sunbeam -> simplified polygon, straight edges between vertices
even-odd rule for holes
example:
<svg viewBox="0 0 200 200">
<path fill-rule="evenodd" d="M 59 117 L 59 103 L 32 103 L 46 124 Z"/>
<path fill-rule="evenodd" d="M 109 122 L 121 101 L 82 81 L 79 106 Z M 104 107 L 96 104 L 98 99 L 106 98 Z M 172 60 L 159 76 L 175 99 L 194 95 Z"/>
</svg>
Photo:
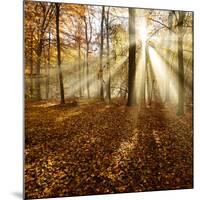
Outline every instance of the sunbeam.
<svg viewBox="0 0 200 200">
<path fill-rule="evenodd" d="M 170 57 L 170 59 L 165 58 L 164 54 L 160 53 L 157 48 L 153 48 L 160 57 L 166 64 L 166 67 L 167 65 L 169 71 L 171 72 L 168 72 L 172 75 L 171 79 L 173 80 L 174 79 L 176 83 L 178 77 L 177 60 L 177 56 L 175 54 L 171 54 Z M 191 55 L 187 55 L 189 56 L 184 56 L 183 60 L 184 60 L 185 71 L 185 75 L 187 71 L 188 73 L 188 75 L 192 76 L 192 70 L 189 65 L 190 63 L 191 65 L 192 59 Z M 191 79 L 189 80 L 185 79 L 184 82 L 185 80 L 185 86 L 189 88 L 191 90 L 192 90 L 192 86 Z"/>
<path fill-rule="evenodd" d="M 98 75 L 96 72 L 91 72 L 89 76 L 84 78 L 81 83 L 83 88 L 86 88 L 87 86 L 87 82 L 89 82 L 89 86 L 91 91 L 92 97 L 93 95 L 95 96 L 98 91 L 97 89 L 99 86 L 99 81 L 96 79 Z M 112 63 L 111 70 L 111 79 L 113 78 L 120 68 L 124 63 L 127 59 L 127 57 L 123 57 L 116 63 L 117 62 L 113 59 L 111 59 L 115 62 Z M 70 94 L 72 95 L 70 96 L 76 96 L 76 94 L 79 90 L 79 80 L 76 80 L 71 83 L 70 82 L 69 88 L 71 88 Z M 105 65 L 107 61 L 105 58 L 103 61 L 104 65 Z M 95 66 L 95 62 L 92 66 L 90 63 L 90 67 Z M 104 80 L 106 75 L 106 74 L 104 74 L 103 76 Z M 84 93 L 86 94 L 86 89 L 84 89 Z M 103 81 L 105 82 L 107 80 Z M 105 73 L 107 72 L 103 72 Z"/>
<path fill-rule="evenodd" d="M 146 44 L 148 34 L 147 31 L 147 22 L 145 17 L 143 17 L 140 19 L 140 23 L 138 29 L 138 34 L 139 38 L 142 43 L 143 48 Z"/>
<path fill-rule="evenodd" d="M 161 95 L 163 98 L 162 100 L 164 100 L 164 95 L 165 90 L 164 86 L 166 82 L 166 78 L 167 78 L 166 74 L 169 73 L 169 68 L 166 64 L 165 62 L 155 50 L 151 47 L 149 47 L 149 51 L 150 61 L 152 65 L 152 68 L 154 72 L 156 77 L 157 85 Z M 177 91 L 175 86 L 170 82 L 169 88 L 170 88 L 172 100 L 175 102 L 177 102 Z M 172 79 L 172 77 L 169 78 Z"/>
</svg>

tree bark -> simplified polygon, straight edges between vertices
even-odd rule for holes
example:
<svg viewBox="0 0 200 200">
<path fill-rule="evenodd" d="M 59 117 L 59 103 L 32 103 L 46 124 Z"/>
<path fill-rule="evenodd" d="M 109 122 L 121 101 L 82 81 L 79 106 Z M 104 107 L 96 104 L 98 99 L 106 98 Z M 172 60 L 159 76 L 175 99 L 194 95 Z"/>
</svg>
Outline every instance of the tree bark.
<svg viewBox="0 0 200 200">
<path fill-rule="evenodd" d="M 31 47 L 30 52 L 31 50 L 30 55 L 30 97 L 33 98 L 33 32 L 31 28 L 31 45 L 30 49 Z"/>
<path fill-rule="evenodd" d="M 78 43 L 79 41 L 78 48 L 78 59 L 79 73 L 79 96 L 82 97 L 82 86 L 81 71 L 81 42 L 79 39 Z"/>
<path fill-rule="evenodd" d="M 87 83 L 87 92 L 88 98 L 90 98 L 90 94 L 89 81 L 89 65 L 88 61 L 89 55 L 89 44 L 87 41 L 87 46 L 86 59 L 86 69 Z"/>
<path fill-rule="evenodd" d="M 86 17 L 84 17 L 85 29 L 85 33 L 86 47 L 86 76 L 87 82 L 86 80 L 87 84 L 87 92 L 88 98 L 90 98 L 90 94 L 89 83 L 89 66 L 88 62 L 89 54 L 89 48 L 88 33 L 88 27 L 86 19 Z"/>
<path fill-rule="evenodd" d="M 48 58 L 47 69 L 45 70 L 47 70 L 46 74 L 47 72 L 46 76 L 47 74 L 46 83 L 46 99 L 50 98 L 49 97 L 49 91 L 50 77 L 50 55 L 51 51 L 50 53 L 51 45 L 51 28 L 49 28 L 49 32 L 48 45 Z"/>
<path fill-rule="evenodd" d="M 136 43 L 135 34 L 136 36 L 135 27 L 135 9 L 131 8 L 129 8 L 129 59 L 128 76 L 128 99 L 127 106 L 132 106 L 136 105 L 136 100 L 135 83 L 136 65 Z"/>
<path fill-rule="evenodd" d="M 107 16 L 105 21 L 106 23 L 106 34 L 107 50 L 107 63 L 108 75 L 107 90 L 107 95 L 108 101 L 110 104 L 111 98 L 111 77 L 110 62 L 110 52 L 109 37 L 110 36 L 109 29 L 109 7 L 107 11 Z"/>
<path fill-rule="evenodd" d="M 170 10 L 168 17 L 168 28 L 169 26 L 168 35 L 168 42 L 167 51 L 166 55 L 167 53 L 167 58 L 170 58 L 170 55 L 171 41 L 172 43 L 171 38 L 172 25 L 173 21 L 173 14 Z M 166 72 L 166 87 L 165 98 L 165 102 L 169 102 L 170 100 L 170 83 L 171 77 L 170 79 L 171 72 L 170 74 L 171 70 L 171 66 L 169 65 Z"/>
<path fill-rule="evenodd" d="M 41 62 L 41 58 L 43 47 L 43 33 L 40 37 L 40 40 L 38 44 L 37 53 L 37 57 L 36 72 L 37 76 L 36 79 L 36 98 L 37 100 L 41 100 L 41 96 L 40 81 L 40 72 Z"/>
<path fill-rule="evenodd" d="M 103 84 L 103 46 L 104 38 L 103 33 L 104 33 L 103 29 L 104 21 L 105 13 L 105 9 L 103 5 L 102 7 L 102 11 L 101 26 L 101 36 L 100 51 L 100 71 L 99 75 L 100 73 L 99 79 L 100 77 L 100 97 L 103 101 L 104 97 Z"/>
<path fill-rule="evenodd" d="M 60 99 L 61 97 L 60 101 L 62 105 L 63 104 L 65 103 L 64 95 L 64 91 L 63 78 L 61 67 L 61 58 L 60 43 L 59 28 L 59 20 L 60 12 L 60 8 L 58 3 L 55 3 L 56 7 L 56 29 L 57 45 L 57 59 L 58 71 L 59 75 L 60 91 Z"/>
<path fill-rule="evenodd" d="M 145 71 L 146 75 L 146 79 L 147 83 L 146 85 L 147 91 L 147 95 L 146 100 L 147 98 L 147 103 L 150 105 L 149 101 L 150 102 L 151 91 L 150 82 L 150 77 L 151 79 L 150 75 L 149 62 L 149 57 L 148 48 L 146 45 L 145 50 L 146 54 L 145 52 L 146 56 L 146 73 Z"/>
<path fill-rule="evenodd" d="M 184 70 L 183 53 L 183 23 L 185 15 L 185 13 L 180 11 L 179 14 L 178 31 L 178 102 L 177 115 L 184 115 Z"/>
</svg>

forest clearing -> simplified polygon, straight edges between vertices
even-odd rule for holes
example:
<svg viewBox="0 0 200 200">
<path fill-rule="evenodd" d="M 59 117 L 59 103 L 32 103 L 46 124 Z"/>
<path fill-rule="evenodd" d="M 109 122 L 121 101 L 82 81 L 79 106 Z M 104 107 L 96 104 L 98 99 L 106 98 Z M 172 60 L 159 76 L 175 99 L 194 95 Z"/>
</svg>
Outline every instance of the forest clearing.
<svg viewBox="0 0 200 200">
<path fill-rule="evenodd" d="M 43 2 L 25 1 L 25 18 L 24 22 L 25 50 L 25 69 L 24 73 L 25 91 L 24 101 L 25 123 L 25 173 L 25 197 L 30 199 L 56 197 L 120 193 L 193 188 L 193 13 L 188 11 L 178 11 L 115 7 Z"/>
</svg>

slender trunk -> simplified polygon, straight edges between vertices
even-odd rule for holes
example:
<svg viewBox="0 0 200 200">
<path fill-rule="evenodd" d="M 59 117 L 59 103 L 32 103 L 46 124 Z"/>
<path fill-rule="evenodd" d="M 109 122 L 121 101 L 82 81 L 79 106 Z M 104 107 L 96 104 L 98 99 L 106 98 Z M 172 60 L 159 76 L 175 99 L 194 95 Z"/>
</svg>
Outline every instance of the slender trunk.
<svg viewBox="0 0 200 200">
<path fill-rule="evenodd" d="M 99 76 L 100 80 L 100 97 L 103 101 L 104 97 L 103 84 L 103 45 L 104 39 L 103 34 L 104 30 L 103 32 L 104 19 L 105 15 L 105 9 L 103 5 L 102 9 L 102 13 L 101 26 L 101 37 L 100 52 L 100 78 Z"/>
<path fill-rule="evenodd" d="M 136 97 L 135 86 L 135 82 L 136 64 L 136 43 L 135 34 L 136 36 L 135 29 L 135 9 L 131 8 L 129 8 L 129 61 L 128 78 L 128 99 L 127 106 L 132 106 L 136 105 Z"/>
<path fill-rule="evenodd" d="M 145 69 L 146 69 L 147 60 L 146 53 L 146 46 L 145 48 L 145 58 L 144 62 L 145 62 L 143 66 L 142 67 L 142 71 L 141 84 L 140 99 L 141 102 L 140 103 L 145 106 L 146 105 L 145 90 L 146 71 Z"/>
<path fill-rule="evenodd" d="M 87 24 L 86 17 L 84 18 L 85 28 L 85 33 L 86 47 L 86 76 L 87 82 L 86 80 L 87 84 L 87 93 L 89 99 L 90 97 L 89 82 L 89 66 L 88 62 L 89 54 L 89 48 L 88 33 L 88 28 Z"/>
<path fill-rule="evenodd" d="M 48 78 L 47 77 L 47 71 L 48 65 L 47 67 L 48 63 L 48 52 L 46 48 L 43 48 L 43 52 L 42 57 L 43 61 L 43 65 L 45 69 L 45 72 L 44 77 Z M 43 83 L 43 77 L 42 80 L 42 87 L 44 84 L 45 92 L 43 96 L 42 94 L 44 93 L 42 91 L 41 94 L 43 97 L 44 95 L 44 98 L 47 99 L 46 96 L 46 78 Z"/>
<path fill-rule="evenodd" d="M 86 94 L 86 83 L 85 85 L 86 81 L 86 75 L 85 71 L 86 73 L 85 67 L 86 69 L 86 55 L 84 51 L 84 59 L 83 57 L 84 60 L 82 69 L 82 73 L 83 85 L 82 84 L 83 92 L 83 96 L 87 95 Z"/>
<path fill-rule="evenodd" d="M 61 104 L 64 104 L 65 103 L 64 96 L 64 92 L 63 77 L 61 67 L 61 58 L 60 43 L 59 28 L 59 22 L 60 8 L 58 3 L 55 3 L 56 7 L 56 28 L 57 44 L 57 62 L 58 66 L 59 78 L 60 88 L 60 92 Z"/>
<path fill-rule="evenodd" d="M 149 75 L 151 79 L 150 80 L 150 84 L 151 86 L 150 91 L 149 106 L 151 106 L 152 100 L 155 99 L 155 90 L 154 86 L 155 88 L 155 83 L 156 81 L 154 72 L 152 66 L 152 64 L 149 59 Z M 149 53 L 148 56 L 149 58 Z"/>
<path fill-rule="evenodd" d="M 41 62 L 41 58 L 43 47 L 43 33 L 40 37 L 40 39 L 37 50 L 37 57 L 36 72 L 37 75 L 36 80 L 36 96 L 37 100 L 40 100 L 41 99 L 41 95 L 40 82 L 40 74 Z"/>
<path fill-rule="evenodd" d="M 184 113 L 184 71 L 183 54 L 183 24 L 185 13 L 180 11 L 179 14 L 178 32 L 178 104 L 177 115 L 183 115 Z"/>
<path fill-rule="evenodd" d="M 81 42 L 79 37 L 78 44 L 78 62 L 79 74 L 78 72 L 79 76 L 79 96 L 82 97 L 82 86 L 81 71 Z"/>
<path fill-rule="evenodd" d="M 46 99 L 50 98 L 49 97 L 49 91 L 50 77 L 50 55 L 51 51 L 50 53 L 51 43 L 51 28 L 49 28 L 49 32 L 48 45 L 48 58 L 47 69 L 46 68 L 47 72 L 46 76 L 47 74 L 46 83 Z"/>
<path fill-rule="evenodd" d="M 171 35 L 173 19 L 173 14 L 170 10 L 168 17 L 168 26 L 170 30 L 168 30 L 168 48 L 166 54 L 167 54 L 167 58 L 171 57 L 170 56 L 171 42 Z M 170 100 L 170 81 L 171 83 L 170 79 L 171 81 L 170 74 L 171 76 L 170 70 L 171 72 L 171 66 L 169 65 L 167 70 L 166 73 L 166 89 L 165 98 L 165 102 L 169 102 Z"/>
<path fill-rule="evenodd" d="M 109 104 L 111 100 L 111 77 L 110 62 L 109 58 L 110 56 L 110 52 L 109 37 L 109 7 L 107 11 L 106 26 L 106 31 L 107 35 L 106 33 L 107 38 L 106 36 L 107 46 L 107 60 L 108 76 L 107 91 L 107 96 Z"/>
<path fill-rule="evenodd" d="M 32 99 L 33 97 L 33 33 L 31 30 L 31 47 L 30 51 L 31 49 L 30 58 L 30 95 Z"/>
<path fill-rule="evenodd" d="M 87 90 L 88 98 L 90 98 L 90 94 L 89 83 L 89 66 L 88 62 L 89 52 L 89 44 L 87 41 L 87 46 L 86 59 L 86 69 L 87 83 Z"/>
<path fill-rule="evenodd" d="M 151 97 L 150 92 L 150 80 L 149 65 L 149 59 L 148 48 L 146 45 L 145 49 L 146 53 L 146 74 L 147 86 L 146 84 L 147 88 L 147 96 L 146 98 L 147 100 L 148 105 L 150 101 L 150 95 Z"/>
<path fill-rule="evenodd" d="M 143 86 L 142 91 L 143 89 L 142 96 L 142 105 L 145 106 L 146 106 L 146 86 L 145 82 L 146 72 L 145 68 L 147 67 L 144 68 L 143 79 Z"/>
</svg>

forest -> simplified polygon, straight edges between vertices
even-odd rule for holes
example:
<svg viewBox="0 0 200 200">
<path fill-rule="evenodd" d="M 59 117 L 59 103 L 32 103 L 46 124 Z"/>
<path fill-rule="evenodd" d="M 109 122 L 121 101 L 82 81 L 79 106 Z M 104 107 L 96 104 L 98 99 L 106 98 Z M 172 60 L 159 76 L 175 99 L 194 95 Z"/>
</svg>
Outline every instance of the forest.
<svg viewBox="0 0 200 200">
<path fill-rule="evenodd" d="M 30 1 L 24 1 L 24 69 L 25 133 L 25 198 L 41 198 L 120 193 L 193 188 L 193 12 L 187 11 L 146 9 L 61 3 Z"/>
</svg>

